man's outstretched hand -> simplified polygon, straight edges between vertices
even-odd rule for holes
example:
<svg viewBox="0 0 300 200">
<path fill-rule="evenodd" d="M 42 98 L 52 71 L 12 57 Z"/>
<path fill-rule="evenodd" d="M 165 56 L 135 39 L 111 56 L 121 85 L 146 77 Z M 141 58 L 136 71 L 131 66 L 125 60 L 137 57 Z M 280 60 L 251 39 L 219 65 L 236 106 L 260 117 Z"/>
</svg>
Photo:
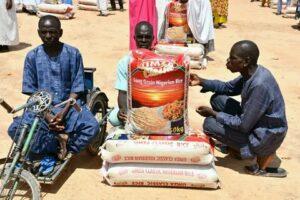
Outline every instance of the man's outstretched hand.
<svg viewBox="0 0 300 200">
<path fill-rule="evenodd" d="M 218 113 L 211 108 L 206 106 L 199 106 L 196 110 L 197 113 L 204 117 L 216 117 L 217 114 Z"/>
<path fill-rule="evenodd" d="M 194 86 L 201 85 L 203 81 L 204 80 L 197 75 L 198 74 L 191 73 L 190 76 L 189 84 L 190 86 Z"/>
</svg>

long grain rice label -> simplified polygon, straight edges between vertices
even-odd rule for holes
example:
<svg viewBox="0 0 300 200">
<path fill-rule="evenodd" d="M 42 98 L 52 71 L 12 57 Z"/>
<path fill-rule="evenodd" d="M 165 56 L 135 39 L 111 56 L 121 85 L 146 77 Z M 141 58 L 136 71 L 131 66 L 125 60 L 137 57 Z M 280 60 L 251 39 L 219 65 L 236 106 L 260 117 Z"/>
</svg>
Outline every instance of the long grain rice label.
<svg viewBox="0 0 300 200">
<path fill-rule="evenodd" d="M 128 81 L 129 91 L 128 100 L 129 116 L 126 128 L 136 133 L 145 134 L 161 134 L 165 135 L 176 134 L 181 134 L 185 133 L 187 124 L 187 104 L 188 70 L 189 58 L 183 55 L 176 56 L 160 56 L 148 50 L 142 49 L 132 52 L 132 60 L 129 69 L 129 77 Z"/>
</svg>

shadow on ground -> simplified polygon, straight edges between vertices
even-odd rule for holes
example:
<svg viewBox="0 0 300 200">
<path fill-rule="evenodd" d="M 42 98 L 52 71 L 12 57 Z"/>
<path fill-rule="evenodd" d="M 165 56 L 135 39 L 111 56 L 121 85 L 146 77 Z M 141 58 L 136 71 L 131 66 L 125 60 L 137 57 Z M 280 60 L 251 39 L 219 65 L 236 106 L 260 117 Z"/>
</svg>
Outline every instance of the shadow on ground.
<svg viewBox="0 0 300 200">
<path fill-rule="evenodd" d="M 9 47 L 9 51 L 17 51 L 22 50 L 31 46 L 33 46 L 31 44 L 22 42 L 20 43 L 19 44 L 19 45 Z"/>
<path fill-rule="evenodd" d="M 91 155 L 86 151 L 74 156 L 71 161 L 70 163 L 64 170 L 54 183 L 50 185 L 44 184 L 42 184 L 42 191 L 43 195 L 41 196 L 46 196 L 48 192 L 49 193 L 57 193 L 62 186 L 74 172 L 75 170 L 79 168 L 84 169 L 100 169 L 102 165 L 102 162 L 100 156 L 93 156 Z"/>
<path fill-rule="evenodd" d="M 297 30 L 300 31 L 300 23 L 296 25 L 293 25 L 291 26 L 292 28 Z"/>
<path fill-rule="evenodd" d="M 244 160 L 240 160 L 235 158 L 230 155 L 226 155 L 225 157 L 216 157 L 217 159 L 216 163 L 215 161 L 216 166 L 218 166 L 231 169 L 241 174 L 247 174 L 244 169 L 246 165 L 249 165 L 249 161 Z"/>
</svg>

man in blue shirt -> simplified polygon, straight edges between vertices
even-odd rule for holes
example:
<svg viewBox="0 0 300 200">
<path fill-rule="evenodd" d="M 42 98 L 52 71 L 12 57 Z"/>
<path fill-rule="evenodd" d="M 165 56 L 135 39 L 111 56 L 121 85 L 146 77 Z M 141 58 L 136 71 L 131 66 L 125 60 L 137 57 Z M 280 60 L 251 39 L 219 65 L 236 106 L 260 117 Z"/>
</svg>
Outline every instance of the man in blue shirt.
<svg viewBox="0 0 300 200">
<path fill-rule="evenodd" d="M 198 85 L 202 86 L 201 92 L 206 92 L 210 91 L 215 93 L 211 98 L 211 104 L 212 108 L 204 106 L 198 107 L 196 111 L 202 116 L 206 117 L 203 126 L 205 133 L 228 146 L 240 154 L 242 158 L 248 158 L 257 157 L 257 165 L 245 167 L 249 173 L 266 176 L 269 175 L 279 176 L 279 172 L 268 167 L 272 160 L 277 150 L 283 141 L 287 132 L 287 122 L 285 112 L 285 104 L 281 92 L 277 83 L 271 72 L 262 66 L 257 64 L 259 54 L 259 50 L 256 44 L 251 41 L 246 40 L 235 43 L 230 52 L 230 56 L 227 60 L 227 68 L 233 73 L 240 73 L 241 75 L 232 81 L 226 82 L 215 80 L 206 80 L 197 76 L 196 74 L 191 74 L 190 79 L 190 86 Z M 241 95 L 241 103 L 228 96 Z M 283 173 L 283 176 L 287 174 Z"/>
<path fill-rule="evenodd" d="M 115 89 L 119 90 L 118 91 L 118 107 L 113 110 L 110 114 L 109 118 L 108 118 L 110 122 L 113 126 L 123 126 L 127 118 L 127 99 L 128 71 L 128 67 L 130 63 L 130 56 L 131 55 L 127 54 L 119 61 L 117 68 L 117 79 L 115 85 Z M 150 49 L 154 38 L 153 32 L 153 28 L 151 24 L 145 21 L 142 21 L 137 24 L 135 28 L 135 35 L 134 37 L 136 42 L 136 46 L 139 48 Z"/>
<path fill-rule="evenodd" d="M 43 44 L 30 51 L 26 57 L 24 66 L 22 92 L 24 94 L 30 95 L 41 90 L 45 90 L 51 93 L 53 97 L 53 105 L 58 104 L 70 98 L 76 99 L 78 104 L 82 107 L 82 111 L 78 112 L 68 103 L 62 108 L 53 109 L 55 116 L 48 114 L 45 117 L 45 121 L 42 122 L 36 135 L 31 149 L 32 153 L 42 155 L 57 154 L 59 159 L 63 159 L 68 151 L 73 153 L 77 153 L 86 147 L 89 142 L 99 131 L 99 126 L 93 115 L 84 104 L 83 97 L 85 91 L 84 84 L 84 73 L 82 57 L 79 50 L 66 44 L 60 42 L 59 40 L 63 33 L 59 19 L 53 16 L 48 15 L 40 19 L 38 32 Z M 8 132 L 12 139 L 16 139 L 19 134 L 17 130 L 20 124 L 31 124 L 34 118 L 34 113 L 26 112 L 23 118 L 17 117 L 9 128 Z M 58 142 L 57 136 L 62 133 L 67 133 L 63 139 Z"/>
</svg>

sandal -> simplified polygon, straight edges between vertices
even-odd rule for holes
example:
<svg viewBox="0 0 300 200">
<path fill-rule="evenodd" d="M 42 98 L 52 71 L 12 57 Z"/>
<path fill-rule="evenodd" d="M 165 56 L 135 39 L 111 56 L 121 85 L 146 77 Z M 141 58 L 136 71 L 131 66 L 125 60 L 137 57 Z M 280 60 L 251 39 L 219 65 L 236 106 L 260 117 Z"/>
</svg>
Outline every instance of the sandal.
<svg viewBox="0 0 300 200">
<path fill-rule="evenodd" d="M 40 163 L 39 174 L 42 174 L 44 176 L 48 175 L 53 171 L 56 164 L 56 159 L 54 157 L 50 156 L 47 156 L 43 158 Z"/>
<path fill-rule="evenodd" d="M 256 165 L 246 166 L 245 167 L 246 174 L 247 173 L 251 175 L 266 177 L 272 177 L 283 178 L 287 176 L 287 171 L 281 168 L 267 168 L 264 170 L 259 168 L 258 164 L 254 164 Z"/>
</svg>

